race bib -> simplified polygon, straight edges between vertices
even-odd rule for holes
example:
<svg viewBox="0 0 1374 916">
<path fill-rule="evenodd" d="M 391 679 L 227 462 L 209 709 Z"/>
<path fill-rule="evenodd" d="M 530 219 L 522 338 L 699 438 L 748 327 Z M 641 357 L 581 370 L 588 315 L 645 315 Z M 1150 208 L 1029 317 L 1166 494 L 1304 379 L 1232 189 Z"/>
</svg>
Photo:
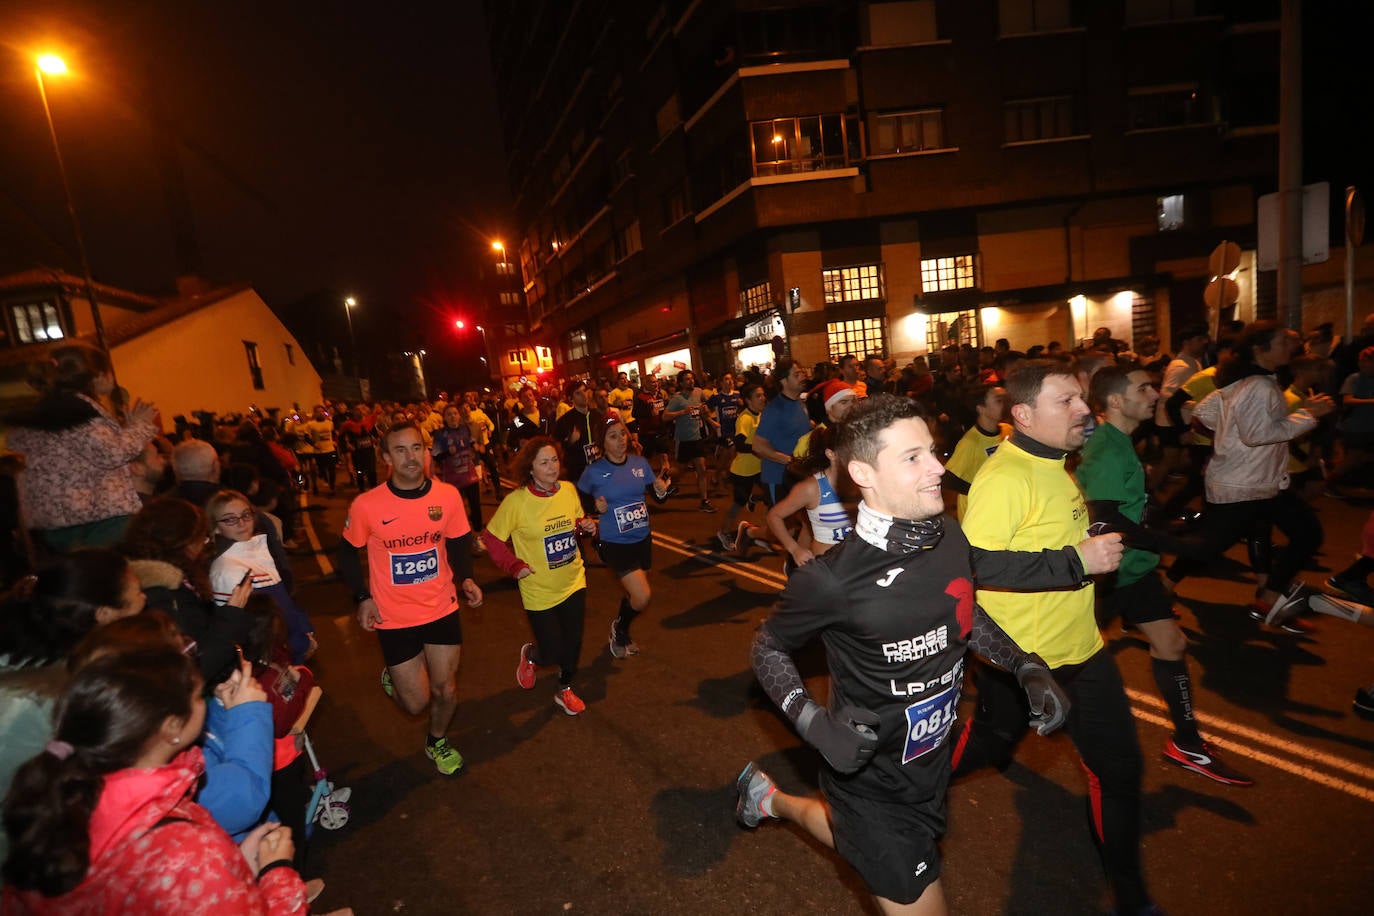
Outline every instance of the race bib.
<svg viewBox="0 0 1374 916">
<path fill-rule="evenodd" d="M 392 584 L 400 586 L 417 584 L 429 581 L 438 576 L 439 564 L 437 549 L 433 548 L 425 552 L 412 554 L 392 554 L 391 559 L 391 574 Z"/>
<path fill-rule="evenodd" d="M 642 500 L 628 505 L 615 508 L 614 515 L 618 531 L 623 534 L 648 527 L 648 513 L 646 505 Z"/>
<path fill-rule="evenodd" d="M 577 553 L 576 536 L 572 530 L 565 533 L 545 535 L 544 546 L 547 564 L 549 569 L 556 569 L 571 563 Z"/>
<path fill-rule="evenodd" d="M 593 443 L 584 443 L 582 447 L 584 455 L 584 459 L 587 464 L 591 464 L 600 458 L 599 448 Z"/>
<path fill-rule="evenodd" d="M 907 763 L 936 749 L 943 743 L 956 717 L 956 709 L 959 696 L 959 688 L 956 684 L 937 694 L 912 704 L 905 709 L 907 732 L 902 763 Z"/>
<path fill-rule="evenodd" d="M 844 526 L 831 529 L 831 535 L 833 542 L 837 543 L 848 537 L 854 530 L 854 526 Z"/>
</svg>

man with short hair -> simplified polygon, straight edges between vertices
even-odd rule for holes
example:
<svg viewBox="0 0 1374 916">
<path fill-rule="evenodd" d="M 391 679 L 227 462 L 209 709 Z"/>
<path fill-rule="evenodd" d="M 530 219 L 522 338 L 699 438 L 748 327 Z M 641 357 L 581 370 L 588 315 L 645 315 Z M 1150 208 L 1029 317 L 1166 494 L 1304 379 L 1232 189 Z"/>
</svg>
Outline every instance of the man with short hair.
<svg viewBox="0 0 1374 916">
<path fill-rule="evenodd" d="M 967 495 L 974 479 L 988 459 L 1012 432 L 1011 426 L 1004 422 L 1006 391 L 996 384 L 975 384 L 965 391 L 964 399 L 966 406 L 973 410 L 976 417 L 975 422 L 960 439 L 945 466 L 943 486 L 956 494 L 956 517 L 962 521 L 967 507 Z"/>
<path fill-rule="evenodd" d="M 1092 379 L 1090 403 L 1102 413 L 1103 421 L 1084 447 L 1077 478 L 1085 493 L 1091 520 L 1123 535 L 1127 546 L 1118 571 L 1099 582 L 1103 613 L 1098 616 L 1100 624 L 1117 615 L 1148 640 L 1152 673 L 1175 729 L 1163 752 L 1165 760 L 1226 785 L 1249 786 L 1254 782 L 1222 761 L 1215 748 L 1201 738 L 1194 713 L 1192 682 L 1185 657 L 1187 642 L 1174 614 L 1172 598 L 1157 570 L 1161 550 L 1178 554 L 1182 546 L 1174 539 L 1141 525 L 1146 503 L 1145 472 L 1136 453 L 1132 436 L 1138 426 L 1153 416 L 1157 394 L 1145 369 L 1110 366 L 1099 371 Z"/>
<path fill-rule="evenodd" d="M 579 480 L 587 465 L 598 459 L 600 455 L 598 440 L 603 417 L 592 409 L 589 401 L 590 393 L 586 380 L 577 379 L 569 382 L 565 389 L 565 396 L 572 406 L 554 423 L 554 438 L 562 444 L 562 477 L 573 482 Z"/>
<path fill-rule="evenodd" d="M 881 393 L 894 393 L 895 383 L 888 380 L 885 362 L 879 354 L 869 354 L 864 362 L 865 377 L 863 390 L 855 392 L 860 396 L 871 396 Z"/>
<path fill-rule="evenodd" d="M 618 372 L 615 387 L 610 390 L 608 400 L 611 407 L 619 411 L 622 421 L 633 431 L 634 418 L 633 413 L 633 403 L 635 395 L 635 389 L 631 386 L 628 372 Z"/>
<path fill-rule="evenodd" d="M 1104 646 L 1094 615 L 1094 583 L 1085 576 L 1078 589 L 1027 592 L 1025 584 L 977 592 L 978 602 L 1019 646 L 1042 657 L 1075 706 L 1065 726 L 1087 772 L 1092 815 L 1090 824 L 1121 914 L 1147 913 L 1152 905 L 1140 868 L 1140 799 L 1143 762 L 1132 714 L 1117 667 Z M 963 526 L 972 547 L 988 550 L 1084 550 L 1089 522 L 1087 505 L 1064 465 L 1068 453 L 1081 447 L 1089 410 L 1073 368 L 1048 359 L 1016 362 L 1005 382 L 1014 430 L 973 480 Z M 1026 728 L 1026 710 L 1017 683 L 994 669 L 981 669 L 977 675 L 978 707 L 953 757 L 956 776 L 984 766 L 1006 766 Z M 1088 573 L 1112 571 L 1121 558 L 1120 535 L 1116 535 L 1115 560 L 1105 569 L 1084 557 Z"/>
<path fill-rule="evenodd" d="M 772 816 L 791 821 L 837 852 L 859 872 L 882 913 L 946 914 L 938 842 L 944 831 L 951 748 L 950 734 L 961 689 L 966 647 L 1011 670 L 1029 695 L 1037 726 L 1046 734 L 1058 726 L 1067 710 L 1042 661 L 1021 651 L 974 603 L 973 564 L 978 562 L 956 525 L 942 520 L 941 468 L 930 433 L 911 400 L 882 394 L 857 403 L 837 428 L 834 451 L 863 495 L 855 534 L 796 571 L 755 638 L 751 661 L 761 684 L 804 740 L 822 753 L 821 800 L 784 793 L 753 761 L 737 777 L 737 819 L 749 828 Z M 1061 586 L 1082 572 L 1061 553 L 1057 557 L 991 556 L 992 582 L 1038 582 L 1044 587 Z M 825 644 L 831 679 L 828 707 L 811 700 L 792 656 L 816 637 Z"/>
<path fill-rule="evenodd" d="M 769 506 L 776 504 L 786 492 L 783 486 L 785 468 L 792 460 L 792 452 L 801 436 L 811 429 L 811 423 L 800 398 L 805 382 L 802 367 L 789 357 L 782 357 L 776 361 L 774 375 L 779 393 L 764 407 L 752 445 L 754 455 L 762 461 L 761 480 Z"/>
<path fill-rule="evenodd" d="M 535 389 L 527 384 L 519 388 L 517 405 L 512 409 L 508 435 L 508 446 L 513 451 L 518 451 L 525 441 L 540 435 L 552 435 L 553 417 L 547 407 L 541 407 Z"/>
<path fill-rule="evenodd" d="M 448 484 L 425 477 L 425 445 L 418 426 L 407 421 L 392 427 L 382 438 L 383 457 L 391 472 L 386 483 L 356 497 L 350 507 L 338 553 L 340 575 L 353 592 L 358 622 L 366 630 L 376 632 L 386 665 L 382 675 L 382 688 L 408 715 L 417 716 L 429 709 L 426 753 L 441 774 L 452 775 L 463 768 L 463 756 L 449 744 L 446 734 L 457 710 L 456 679 L 462 644 L 458 591 L 462 592 L 471 607 L 480 606 L 484 596 L 472 577 L 471 531 L 458 491 Z M 359 554 L 367 550 L 368 574 L 365 580 Z"/>
<path fill-rule="evenodd" d="M 662 415 L 664 421 L 673 424 L 673 434 L 676 444 L 678 461 L 685 465 L 690 464 L 695 470 L 700 497 L 699 511 L 713 514 L 716 510 L 709 500 L 709 484 L 706 469 L 706 441 L 710 438 L 709 431 L 714 421 L 706 407 L 702 389 L 696 387 L 694 373 L 688 369 L 678 372 L 678 391 L 667 404 Z"/>
</svg>

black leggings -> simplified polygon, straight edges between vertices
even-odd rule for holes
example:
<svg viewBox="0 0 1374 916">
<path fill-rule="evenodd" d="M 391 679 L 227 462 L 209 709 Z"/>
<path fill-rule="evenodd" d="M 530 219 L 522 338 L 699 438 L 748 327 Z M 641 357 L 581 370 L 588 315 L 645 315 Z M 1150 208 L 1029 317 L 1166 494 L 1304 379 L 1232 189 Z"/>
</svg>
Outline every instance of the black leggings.
<svg viewBox="0 0 1374 916">
<path fill-rule="evenodd" d="M 1069 695 L 1072 705 L 1064 728 L 1078 751 L 1089 782 L 1089 821 L 1120 912 L 1137 912 L 1149 903 L 1140 866 L 1140 817 L 1143 764 L 1136 728 L 1116 663 L 1103 648 L 1084 663 L 1054 668 L 1054 677 Z M 980 664 L 977 668 L 977 710 L 959 737 L 952 762 L 955 778 L 985 766 L 1004 767 L 1010 762 L 1016 745 L 1028 729 L 1029 712 L 1025 696 L 1012 674 Z"/>
<path fill-rule="evenodd" d="M 474 537 L 477 537 L 483 526 L 481 510 L 480 481 L 476 481 L 464 487 L 458 489 L 463 502 L 469 524 Z"/>
<path fill-rule="evenodd" d="M 586 591 L 583 587 L 558 604 L 548 609 L 526 612 L 536 643 L 536 650 L 531 659 L 537 665 L 558 665 L 560 669 L 559 682 L 560 687 L 569 687 L 577 670 L 583 636 Z"/>
<path fill-rule="evenodd" d="M 1215 557 L 1225 552 L 1240 538 L 1251 538 L 1250 555 L 1256 573 L 1268 573 L 1266 588 L 1281 593 L 1286 591 L 1295 575 L 1307 565 L 1322 545 L 1324 531 L 1313 509 L 1290 487 L 1272 498 L 1231 503 L 1206 503 L 1198 532 L 1208 556 Z M 1204 571 L 1208 561 L 1180 555 L 1168 571 L 1168 578 L 1176 583 L 1188 576 Z M 1288 545 L 1274 556 L 1269 553 L 1267 536 L 1272 522 L 1288 539 Z"/>
</svg>

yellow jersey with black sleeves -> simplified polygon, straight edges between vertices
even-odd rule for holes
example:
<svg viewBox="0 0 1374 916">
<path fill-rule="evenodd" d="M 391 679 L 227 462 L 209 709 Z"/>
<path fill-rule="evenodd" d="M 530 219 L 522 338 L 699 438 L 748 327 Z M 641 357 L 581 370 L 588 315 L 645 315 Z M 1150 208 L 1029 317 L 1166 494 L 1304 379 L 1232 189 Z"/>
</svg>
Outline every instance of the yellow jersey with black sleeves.
<svg viewBox="0 0 1374 916">
<path fill-rule="evenodd" d="M 521 487 L 511 492 L 502 502 L 485 529 L 498 539 L 511 541 L 514 554 L 530 566 L 534 573 L 518 580 L 523 607 L 529 611 L 546 610 L 557 605 L 586 585 L 584 566 L 579 550 L 575 528 L 576 521 L 582 514 L 582 507 L 574 484 L 559 480 L 557 492 L 549 496 L 536 495 L 527 487 Z"/>
<path fill-rule="evenodd" d="M 1013 437 L 1003 442 L 978 473 L 972 485 L 962 527 L 971 545 L 986 550 L 1040 551 L 1079 544 L 1087 535 L 1088 513 L 1081 491 L 1066 471 L 1063 457 L 1053 458 L 1031 454 Z M 1091 582 L 1080 588 L 1033 592 L 1006 591 L 978 588 L 977 601 L 1024 651 L 1038 653 L 1051 668 L 1085 662 L 1103 646 L 1094 615 L 1094 589 Z"/>
</svg>

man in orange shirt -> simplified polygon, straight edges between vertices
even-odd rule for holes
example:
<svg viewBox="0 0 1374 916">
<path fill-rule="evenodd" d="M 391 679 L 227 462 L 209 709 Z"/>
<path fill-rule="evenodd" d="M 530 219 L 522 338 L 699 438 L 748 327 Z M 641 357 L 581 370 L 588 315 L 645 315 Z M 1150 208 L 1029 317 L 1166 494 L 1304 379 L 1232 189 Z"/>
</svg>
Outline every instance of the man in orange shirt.
<svg viewBox="0 0 1374 916">
<path fill-rule="evenodd" d="M 441 774 L 452 775 L 463 768 L 463 756 L 447 742 L 446 733 L 456 712 L 456 677 L 462 642 L 458 590 L 474 608 L 483 602 L 482 592 L 472 578 L 471 531 L 459 492 L 453 486 L 426 477 L 424 437 L 412 422 L 395 424 L 382 439 L 383 457 L 391 472 L 386 483 L 357 496 L 350 507 L 339 551 L 339 574 L 354 592 L 360 626 L 377 634 L 387 668 L 382 673 L 382 687 L 409 715 L 419 715 L 429 706 L 429 727 L 426 752 Z M 367 550 L 369 576 L 364 580 L 359 550 Z"/>
</svg>

